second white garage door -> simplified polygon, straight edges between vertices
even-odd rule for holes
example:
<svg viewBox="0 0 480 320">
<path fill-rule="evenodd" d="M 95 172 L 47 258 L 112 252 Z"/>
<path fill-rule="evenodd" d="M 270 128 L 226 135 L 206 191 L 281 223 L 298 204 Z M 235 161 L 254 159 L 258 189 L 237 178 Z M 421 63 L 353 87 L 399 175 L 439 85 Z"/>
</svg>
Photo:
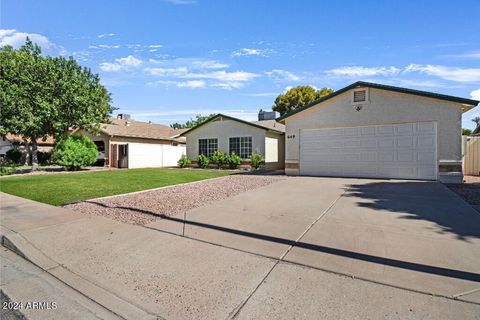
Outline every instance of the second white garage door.
<svg viewBox="0 0 480 320">
<path fill-rule="evenodd" d="M 360 177 L 414 179 L 422 179 L 435 180 L 437 175 L 437 130 L 435 122 L 412 123 L 345 128 L 309 129 L 300 131 L 300 175 Z"/>
</svg>

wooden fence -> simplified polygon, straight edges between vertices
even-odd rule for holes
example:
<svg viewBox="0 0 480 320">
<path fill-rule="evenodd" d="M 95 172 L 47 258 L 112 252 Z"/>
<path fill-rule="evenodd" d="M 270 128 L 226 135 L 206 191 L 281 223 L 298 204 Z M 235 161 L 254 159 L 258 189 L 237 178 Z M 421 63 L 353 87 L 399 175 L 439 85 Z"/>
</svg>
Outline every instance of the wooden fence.
<svg viewBox="0 0 480 320">
<path fill-rule="evenodd" d="M 462 136 L 462 155 L 463 175 L 480 175 L 480 136 Z"/>
</svg>

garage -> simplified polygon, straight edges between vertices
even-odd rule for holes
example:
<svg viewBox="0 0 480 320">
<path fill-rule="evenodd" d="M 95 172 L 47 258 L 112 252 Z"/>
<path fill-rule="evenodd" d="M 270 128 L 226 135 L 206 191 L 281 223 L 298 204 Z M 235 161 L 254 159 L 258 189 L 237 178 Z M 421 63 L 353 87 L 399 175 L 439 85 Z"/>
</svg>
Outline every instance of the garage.
<svg viewBox="0 0 480 320">
<path fill-rule="evenodd" d="M 281 116 L 276 120 L 286 125 L 285 140 L 285 174 L 290 175 L 428 180 L 437 180 L 447 183 L 463 183 L 461 130 L 462 114 L 478 105 L 480 101 L 442 94 L 367 82 L 358 81 L 304 106 L 293 110 Z"/>
<path fill-rule="evenodd" d="M 300 175 L 390 178 L 436 180 L 437 136 L 435 122 L 413 123 L 341 128 L 312 129 L 301 130 L 300 139 Z"/>
</svg>

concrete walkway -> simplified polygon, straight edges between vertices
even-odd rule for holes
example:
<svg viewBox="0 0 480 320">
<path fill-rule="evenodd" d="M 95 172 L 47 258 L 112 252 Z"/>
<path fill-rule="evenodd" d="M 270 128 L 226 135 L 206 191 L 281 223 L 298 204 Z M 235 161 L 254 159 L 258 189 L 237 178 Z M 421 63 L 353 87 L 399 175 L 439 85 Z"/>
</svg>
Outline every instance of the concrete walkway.
<svg viewBox="0 0 480 320">
<path fill-rule="evenodd" d="M 124 319 L 221 319 L 238 318 L 243 319 L 340 318 L 363 319 L 405 318 L 414 319 L 476 319 L 480 313 L 480 305 L 420 293 L 322 271 L 315 268 L 281 260 L 277 256 L 286 247 L 280 258 L 294 252 L 288 242 L 273 245 L 270 257 L 257 253 L 248 253 L 248 244 L 239 244 L 239 248 L 227 248 L 212 235 L 205 235 L 203 239 L 192 239 L 154 229 L 120 223 L 100 217 L 89 216 L 0 193 L 1 207 L 2 244 L 25 256 L 38 267 L 94 301 L 103 308 Z M 252 223 L 247 231 L 265 232 Z M 43 319 L 42 313 L 31 313 L 30 319 Z M 2 283 L 2 288 L 8 296 L 12 288 Z M 268 248 L 258 245 L 262 252 L 268 253 Z M 296 240 L 300 237 L 292 232 L 290 238 Z M 306 214 L 302 219 L 311 226 Z M 10 259 L 13 264 L 21 262 Z M 44 300 L 41 295 L 36 300 Z M 293 225 L 295 219 L 290 217 Z"/>
</svg>

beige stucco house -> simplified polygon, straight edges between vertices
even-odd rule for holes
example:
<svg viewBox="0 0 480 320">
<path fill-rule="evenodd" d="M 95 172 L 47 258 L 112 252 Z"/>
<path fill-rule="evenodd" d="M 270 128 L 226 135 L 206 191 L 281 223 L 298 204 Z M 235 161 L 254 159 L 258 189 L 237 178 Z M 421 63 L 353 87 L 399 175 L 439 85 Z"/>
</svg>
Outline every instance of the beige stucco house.
<svg viewBox="0 0 480 320">
<path fill-rule="evenodd" d="M 476 106 L 479 102 L 474 100 L 415 90 L 364 82 L 357 82 L 306 106 L 284 115 L 277 120 L 286 125 L 286 153 L 285 168 L 288 175 L 338 176 L 438 180 L 445 182 L 462 182 L 461 135 L 461 114 Z"/>
<path fill-rule="evenodd" d="M 227 154 L 234 152 L 242 158 L 243 165 L 248 163 L 248 157 L 253 153 L 262 153 L 265 158 L 265 168 L 268 170 L 283 169 L 284 165 L 285 143 L 284 136 L 285 126 L 275 121 L 275 117 L 271 118 L 266 117 L 264 112 L 260 114 L 262 120 L 250 122 L 221 114 L 217 114 L 201 124 L 182 133 L 181 136 L 186 137 L 187 149 L 187 157 L 195 162 L 200 153 L 210 157 L 216 150 L 221 151 Z"/>
<path fill-rule="evenodd" d="M 179 130 L 163 125 L 150 122 L 144 122 L 132 120 L 128 114 L 119 114 L 116 118 L 112 118 L 108 124 L 102 124 L 99 134 L 94 135 L 84 130 L 78 130 L 73 133 L 85 135 L 95 142 L 99 151 L 99 156 L 98 160 L 106 166 L 121 168 L 131 168 L 164 167 L 177 166 L 177 162 L 182 155 L 186 153 L 185 138 L 178 136 L 185 130 Z"/>
</svg>

